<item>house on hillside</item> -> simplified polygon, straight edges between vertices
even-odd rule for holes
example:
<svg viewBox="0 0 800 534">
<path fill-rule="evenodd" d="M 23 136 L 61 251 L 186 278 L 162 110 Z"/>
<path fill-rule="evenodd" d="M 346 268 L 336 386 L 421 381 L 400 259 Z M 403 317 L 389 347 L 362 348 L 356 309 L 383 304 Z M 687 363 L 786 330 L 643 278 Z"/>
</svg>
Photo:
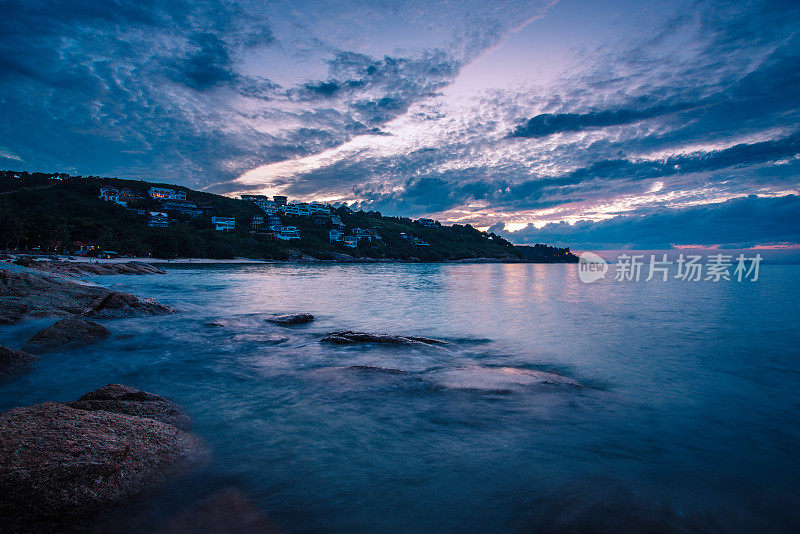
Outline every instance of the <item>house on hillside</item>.
<svg viewBox="0 0 800 534">
<path fill-rule="evenodd" d="M 373 238 L 373 235 L 367 229 L 357 228 L 352 229 L 352 234 L 356 239 L 361 240 L 365 239 L 371 242 Z"/>
<path fill-rule="evenodd" d="M 342 241 L 344 236 L 343 232 L 337 229 L 331 229 L 329 232 L 329 239 L 331 243 L 341 242 Z"/>
<path fill-rule="evenodd" d="M 148 190 L 148 194 L 151 198 L 159 200 L 186 200 L 186 192 L 181 190 L 177 191 L 173 189 L 167 188 L 152 187 Z"/>
<path fill-rule="evenodd" d="M 296 240 L 301 239 L 298 227 L 292 226 L 284 226 L 280 228 L 280 233 L 276 235 L 277 238 L 285 241 Z"/>
<path fill-rule="evenodd" d="M 331 215 L 330 219 L 330 223 L 335 227 L 341 230 L 344 229 L 345 225 L 342 221 L 340 217 L 337 215 Z"/>
<path fill-rule="evenodd" d="M 318 202 L 311 202 L 309 205 L 309 210 L 312 215 L 318 213 L 325 213 L 330 214 L 330 207 L 326 204 Z"/>
<path fill-rule="evenodd" d="M 153 227 L 165 227 L 169 226 L 169 221 L 168 216 L 165 212 L 160 212 L 150 211 L 148 217 L 148 226 Z"/>
<path fill-rule="evenodd" d="M 425 247 L 430 246 L 430 244 L 421 239 L 417 237 L 413 237 L 412 240 L 412 244 L 416 247 Z"/>
<path fill-rule="evenodd" d="M 104 201 L 112 202 L 121 206 L 126 207 L 128 203 L 120 198 L 120 192 L 116 188 L 106 187 L 100 187 L 100 193 L 98 198 Z"/>
<path fill-rule="evenodd" d="M 211 221 L 217 231 L 233 231 L 235 228 L 235 217 L 218 217 L 216 216 L 211 218 Z"/>
<path fill-rule="evenodd" d="M 203 209 L 198 207 L 195 203 L 185 200 L 165 200 L 161 205 L 162 209 L 166 211 L 171 211 L 194 217 L 202 215 L 204 211 Z"/>
<path fill-rule="evenodd" d="M 299 205 L 295 204 L 291 204 L 293 205 L 286 205 L 282 206 L 282 212 L 286 215 L 300 216 L 300 210 Z"/>
<path fill-rule="evenodd" d="M 253 216 L 251 222 L 251 229 L 256 230 L 260 230 L 262 226 L 264 223 L 264 216 L 256 215 L 258 216 Z"/>
<path fill-rule="evenodd" d="M 354 236 L 345 236 L 343 239 L 343 243 L 345 247 L 353 248 L 357 248 L 358 241 L 356 237 Z"/>
<path fill-rule="evenodd" d="M 430 219 L 425 218 L 421 218 L 416 221 L 422 226 L 425 227 L 433 227 L 437 225 L 437 221 Z"/>
</svg>

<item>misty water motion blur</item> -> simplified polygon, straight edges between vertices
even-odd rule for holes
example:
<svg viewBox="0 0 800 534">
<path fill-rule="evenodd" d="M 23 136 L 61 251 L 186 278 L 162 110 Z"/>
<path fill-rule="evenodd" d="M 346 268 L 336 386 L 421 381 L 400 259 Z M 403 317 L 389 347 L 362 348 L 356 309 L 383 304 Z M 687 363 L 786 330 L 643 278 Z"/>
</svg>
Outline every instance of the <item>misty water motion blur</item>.
<svg viewBox="0 0 800 534">
<path fill-rule="evenodd" d="M 619 283 L 608 277 L 588 285 L 579 281 L 577 265 L 390 265 L 170 267 L 166 275 L 144 277 L 104 276 L 95 281 L 153 298 L 180 311 L 174 316 L 106 321 L 113 335 L 102 343 L 49 354 L 32 372 L 0 388 L 0 410 L 51 400 L 68 400 L 108 383 L 123 383 L 161 394 L 181 404 L 195 421 L 195 432 L 209 443 L 215 458 L 205 469 L 103 519 L 107 526 L 129 531 L 156 529 L 177 511 L 224 487 L 240 487 L 274 522 L 290 531 L 388 531 L 463 532 L 523 530 L 555 531 L 793 531 L 800 523 L 796 508 L 800 419 L 797 412 L 800 333 L 796 328 L 799 266 L 766 265 L 758 283 Z M 337 329 L 431 337 L 449 342 L 444 345 L 329 345 L 318 340 Z M 0 330 L 0 344 L 11 345 L 45 326 L 46 320 L 34 320 Z M 313 313 L 315 322 L 287 327 L 266 322 L 272 313 Z"/>
</svg>

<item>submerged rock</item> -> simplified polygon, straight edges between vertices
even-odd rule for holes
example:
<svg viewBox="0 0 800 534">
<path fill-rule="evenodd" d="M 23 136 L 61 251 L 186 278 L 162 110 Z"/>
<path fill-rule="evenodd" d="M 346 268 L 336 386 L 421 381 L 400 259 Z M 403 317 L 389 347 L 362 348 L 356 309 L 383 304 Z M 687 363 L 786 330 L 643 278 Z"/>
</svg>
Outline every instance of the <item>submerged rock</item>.
<svg viewBox="0 0 800 534">
<path fill-rule="evenodd" d="M 373 343 L 394 344 L 421 345 L 433 345 L 446 344 L 447 342 L 435 339 L 423 337 L 368 333 L 347 331 L 338 331 L 327 334 L 321 341 L 326 343 L 341 344 Z"/>
<path fill-rule="evenodd" d="M 104 411 L 153 419 L 176 427 L 182 430 L 190 430 L 192 425 L 191 419 L 174 403 L 162 397 L 129 386 L 118 384 L 110 384 L 86 394 L 74 402 L 65 403 L 70 407 L 88 411 Z"/>
<path fill-rule="evenodd" d="M 53 325 L 38 332 L 23 346 L 23 350 L 35 354 L 40 354 L 70 344 L 86 344 L 96 342 L 107 338 L 110 334 L 109 330 L 101 324 L 83 319 L 79 317 L 71 317 L 57 322 Z"/>
<path fill-rule="evenodd" d="M 165 528 L 161 530 L 162 534 L 184 534 L 200 532 L 212 532 L 218 534 L 276 534 L 283 531 L 265 516 L 244 492 L 236 488 L 229 488 L 222 490 L 201 502 L 185 510 L 168 522 Z"/>
<path fill-rule="evenodd" d="M 266 321 L 282 325 L 292 325 L 303 324 L 311 322 L 314 320 L 314 315 L 307 313 L 300 313 L 296 314 L 286 314 L 276 315 L 266 318 Z"/>
<path fill-rule="evenodd" d="M 283 343 L 289 340 L 289 337 L 276 334 L 239 334 L 232 337 L 233 342 L 251 342 L 275 344 Z"/>
<path fill-rule="evenodd" d="M 31 369 L 32 362 L 40 359 L 24 351 L 14 350 L 0 345 L 0 379 L 24 373 Z"/>
<path fill-rule="evenodd" d="M 122 502 L 164 481 L 169 475 L 198 461 L 203 457 L 205 449 L 199 440 L 173 426 L 151 419 L 108 412 L 79 410 L 63 404 L 49 402 L 32 406 L 13 409 L 0 415 L 0 486 L 3 490 L 0 500 L 0 522 L 4 529 L 26 531 L 74 528 L 104 509 Z"/>
<path fill-rule="evenodd" d="M 112 291 L 102 287 L 79 282 L 58 275 L 15 272 L 0 269 L 0 324 L 13 324 L 25 317 L 42 318 L 40 317 L 87 315 L 99 317 L 112 317 L 146 315 L 157 315 L 174 312 L 171 308 L 159 304 L 151 299 L 144 299 L 131 294 Z"/>
<path fill-rule="evenodd" d="M 469 366 L 465 367 L 441 370 L 427 373 L 424 377 L 440 386 L 450 389 L 478 390 L 498 392 L 507 392 L 537 385 L 556 385 L 576 387 L 580 387 L 579 383 L 573 379 L 562 375 L 536 370 L 514 367 Z"/>
<path fill-rule="evenodd" d="M 164 315 L 174 313 L 174 309 L 168 306 L 159 303 L 152 299 L 139 297 L 133 294 L 115 291 L 108 291 L 91 302 L 83 314 L 87 316 L 109 318 L 139 316 L 144 315 Z"/>
</svg>

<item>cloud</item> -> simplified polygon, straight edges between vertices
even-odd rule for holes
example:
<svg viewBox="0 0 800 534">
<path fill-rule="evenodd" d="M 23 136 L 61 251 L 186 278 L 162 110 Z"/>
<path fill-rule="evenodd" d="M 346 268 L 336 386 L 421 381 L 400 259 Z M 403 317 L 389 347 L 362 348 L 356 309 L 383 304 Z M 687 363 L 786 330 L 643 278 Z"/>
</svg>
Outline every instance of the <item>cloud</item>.
<svg viewBox="0 0 800 534">
<path fill-rule="evenodd" d="M 490 230 L 517 243 L 555 243 L 581 250 L 592 249 L 616 250 L 627 247 L 638 249 L 667 249 L 679 245 L 722 246 L 726 248 L 750 248 L 758 245 L 795 244 L 800 243 L 800 197 L 794 195 L 772 198 L 765 198 L 752 195 L 719 203 L 715 203 L 681 209 L 659 209 L 633 215 L 624 215 L 601 221 L 581 221 L 574 224 L 560 223 L 549 223 L 540 228 L 529 226 L 516 232 L 503 231 L 499 223 Z"/>
<path fill-rule="evenodd" d="M 588 129 L 628 124 L 669 114 L 695 107 L 695 105 L 684 103 L 677 103 L 668 105 L 657 105 L 640 109 L 623 109 L 594 111 L 587 113 L 574 113 L 540 114 L 517 126 L 513 131 L 509 133 L 507 137 L 538 138 L 561 132 L 577 132 Z"/>
<path fill-rule="evenodd" d="M 233 71 L 228 51 L 222 39 L 213 33 L 204 32 L 190 37 L 190 44 L 196 49 L 191 51 L 188 56 L 178 61 L 175 65 L 177 79 L 188 86 L 199 90 L 203 90 L 218 84 L 232 80 L 237 76 Z"/>
</svg>

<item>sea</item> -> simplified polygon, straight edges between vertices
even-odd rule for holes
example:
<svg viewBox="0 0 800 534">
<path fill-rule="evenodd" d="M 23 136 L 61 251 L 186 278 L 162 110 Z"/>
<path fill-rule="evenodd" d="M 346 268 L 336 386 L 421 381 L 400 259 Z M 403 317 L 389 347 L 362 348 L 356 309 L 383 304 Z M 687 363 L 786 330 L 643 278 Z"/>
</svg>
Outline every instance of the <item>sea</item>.
<svg viewBox="0 0 800 534">
<path fill-rule="evenodd" d="M 614 280 L 613 276 L 583 284 L 575 264 L 294 264 L 182 265 L 166 265 L 167 275 L 87 277 L 99 284 L 153 298 L 178 310 L 170 316 L 104 320 L 113 335 L 103 342 L 46 354 L 31 373 L 0 386 L 0 410 L 48 401 L 69 401 L 108 383 L 122 383 L 164 396 L 180 404 L 194 420 L 194 432 L 206 442 L 212 454 L 208 462 L 157 490 L 100 518 L 91 529 L 128 532 L 156 531 L 176 513 L 231 487 L 241 491 L 274 525 L 286 532 L 800 532 L 800 266 L 763 264 L 757 281 Z M 331 345 L 320 340 L 338 330 L 432 337 L 447 342 L 440 345 Z M 0 344 L 16 348 L 53 319 L 40 319 L 0 329 Z M 271 314 L 313 313 L 313 323 L 286 327 L 265 321 Z"/>
</svg>

